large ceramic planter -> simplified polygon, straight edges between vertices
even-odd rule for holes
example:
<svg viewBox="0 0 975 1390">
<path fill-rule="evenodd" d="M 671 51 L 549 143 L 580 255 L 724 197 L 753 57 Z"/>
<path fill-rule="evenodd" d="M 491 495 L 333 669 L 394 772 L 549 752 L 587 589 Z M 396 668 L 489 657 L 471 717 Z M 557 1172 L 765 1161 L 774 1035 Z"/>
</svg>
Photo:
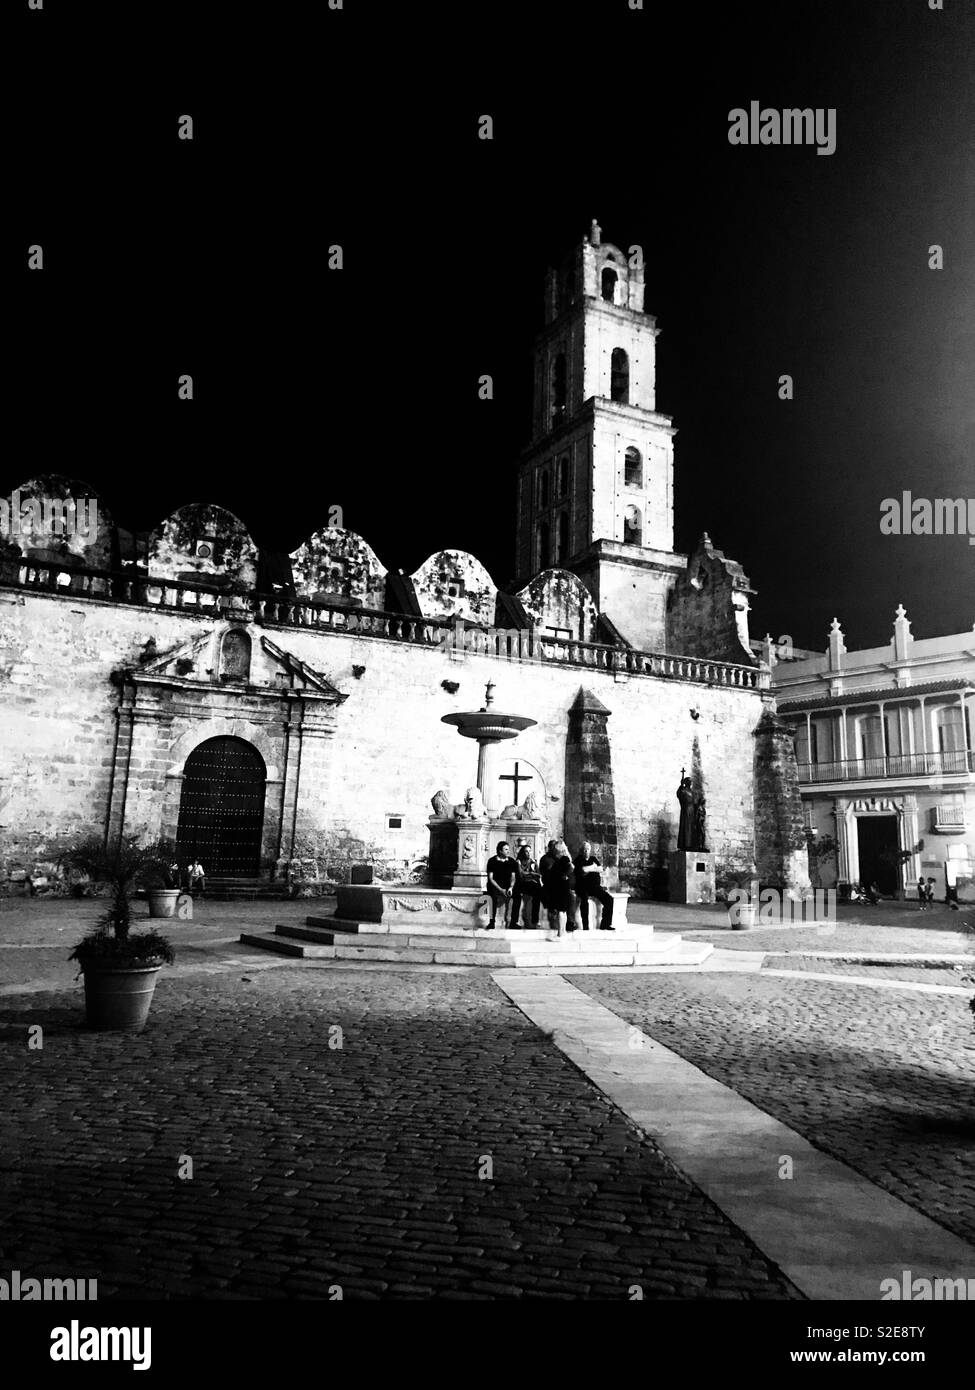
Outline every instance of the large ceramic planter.
<svg viewBox="0 0 975 1390">
<path fill-rule="evenodd" d="M 161 964 L 143 964 L 129 966 L 87 963 L 83 965 L 87 1020 L 90 1028 L 100 1031 L 112 1030 L 141 1031 L 145 1025 Z"/>
<path fill-rule="evenodd" d="M 728 911 L 729 923 L 733 930 L 747 930 L 755 927 L 757 919 L 757 909 L 755 904 L 743 903 L 734 903 L 729 905 Z"/>
<path fill-rule="evenodd" d="M 153 889 L 148 891 L 149 915 L 153 918 L 172 918 L 175 914 L 176 903 L 180 894 L 180 889 Z"/>
</svg>

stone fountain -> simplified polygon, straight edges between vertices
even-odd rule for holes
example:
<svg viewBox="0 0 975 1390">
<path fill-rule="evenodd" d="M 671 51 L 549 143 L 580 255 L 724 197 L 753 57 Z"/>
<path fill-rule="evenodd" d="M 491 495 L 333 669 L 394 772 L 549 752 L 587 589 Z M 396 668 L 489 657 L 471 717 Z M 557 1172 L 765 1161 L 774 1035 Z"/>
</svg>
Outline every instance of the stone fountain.
<svg viewBox="0 0 975 1390">
<path fill-rule="evenodd" d="M 468 788 L 463 801 L 452 805 L 446 791 L 438 791 L 432 799 L 434 814 L 429 820 L 429 886 L 341 885 L 337 890 L 336 918 L 376 924 L 373 930 L 401 929 L 408 924 L 425 931 L 435 927 L 446 930 L 480 926 L 488 918 L 489 906 L 486 890 L 486 865 L 499 839 L 509 840 L 514 853 L 519 839 L 528 844 L 535 859 L 541 856 L 545 834 L 544 808 L 538 795 L 530 795 L 522 806 L 485 807 L 485 796 L 494 798 L 494 753 L 496 746 L 537 723 L 534 719 L 494 709 L 493 683 L 488 683 L 482 709 L 444 716 L 442 722 L 456 726 L 460 735 L 478 743 L 477 782 Z"/>
<path fill-rule="evenodd" d="M 516 738 L 521 731 L 536 724 L 536 720 L 494 709 L 493 682 L 488 682 L 482 709 L 443 716 L 442 722 L 455 726 L 461 736 L 478 741 L 477 785 L 468 789 L 463 803 L 452 806 L 446 792 L 438 792 L 432 799 L 435 815 L 429 820 L 430 844 L 429 866 L 432 884 L 440 887 L 483 891 L 486 880 L 486 866 L 498 840 L 522 840 L 530 846 L 533 858 L 540 858 L 545 827 L 538 796 L 530 796 L 523 805 L 503 816 L 502 809 L 485 803 L 493 795 L 498 780 L 493 776 L 495 751 L 499 743 Z"/>
</svg>

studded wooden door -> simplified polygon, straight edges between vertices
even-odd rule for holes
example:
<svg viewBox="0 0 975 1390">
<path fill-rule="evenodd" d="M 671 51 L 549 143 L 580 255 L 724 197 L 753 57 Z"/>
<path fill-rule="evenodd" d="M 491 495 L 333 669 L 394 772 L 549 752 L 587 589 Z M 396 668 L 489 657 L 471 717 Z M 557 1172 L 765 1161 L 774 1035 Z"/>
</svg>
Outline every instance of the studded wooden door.
<svg viewBox="0 0 975 1390">
<path fill-rule="evenodd" d="M 265 795 L 266 769 L 261 755 L 246 741 L 230 736 L 212 738 L 199 745 L 188 757 L 185 764 L 176 840 L 181 847 L 198 858 L 207 874 L 252 877 L 259 873 Z"/>
</svg>

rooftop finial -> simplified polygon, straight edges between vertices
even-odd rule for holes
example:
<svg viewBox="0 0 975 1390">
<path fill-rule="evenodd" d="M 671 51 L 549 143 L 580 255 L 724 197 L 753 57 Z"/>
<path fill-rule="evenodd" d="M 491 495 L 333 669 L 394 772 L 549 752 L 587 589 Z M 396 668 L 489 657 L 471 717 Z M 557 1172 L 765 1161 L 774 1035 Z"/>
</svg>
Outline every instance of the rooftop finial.
<svg viewBox="0 0 975 1390">
<path fill-rule="evenodd" d="M 601 237 L 601 228 L 597 220 L 592 219 L 589 236 L 590 243 L 594 246 L 600 245 Z"/>
</svg>

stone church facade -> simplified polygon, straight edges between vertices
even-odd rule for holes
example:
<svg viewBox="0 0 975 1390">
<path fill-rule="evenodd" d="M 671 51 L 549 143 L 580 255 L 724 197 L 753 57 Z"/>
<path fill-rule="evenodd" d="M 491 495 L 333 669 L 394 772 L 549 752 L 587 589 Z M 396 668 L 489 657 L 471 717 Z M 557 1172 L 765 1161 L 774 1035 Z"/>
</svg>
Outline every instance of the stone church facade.
<svg viewBox="0 0 975 1390">
<path fill-rule="evenodd" d="M 504 592 L 474 556 L 455 550 L 438 551 L 411 575 L 388 570 L 364 538 L 335 525 L 318 530 L 290 556 L 262 552 L 233 513 L 212 503 L 184 506 L 144 538 L 120 532 L 100 497 L 95 528 L 72 526 L 79 498 L 95 499 L 85 484 L 52 474 L 28 480 L 10 501 L 20 525 L 0 542 L 0 892 L 54 877 L 59 848 L 78 832 L 163 834 L 202 858 L 210 873 L 241 879 L 281 878 L 300 860 L 308 872 L 342 882 L 363 861 L 393 882 L 418 871 L 427 853 L 431 797 L 442 788 L 458 803 L 475 780 L 476 749 L 442 722 L 443 716 L 483 706 L 486 683 L 494 682 L 496 707 L 537 721 L 498 753 L 487 795 L 513 811 L 531 795 L 553 835 L 592 840 L 623 887 L 665 894 L 667 857 L 675 842 L 678 783 L 683 767 L 707 796 L 710 840 L 719 862 L 758 869 L 764 881 L 799 885 L 805 878 L 801 810 L 792 741 L 775 715 L 768 670 L 748 647 L 748 580 L 704 534 L 691 556 L 673 552 L 673 426 L 654 401 L 655 320 L 644 311 L 642 276 L 595 226 L 547 286 L 547 323 L 537 342 L 535 428 L 517 475 L 516 583 Z"/>
</svg>

